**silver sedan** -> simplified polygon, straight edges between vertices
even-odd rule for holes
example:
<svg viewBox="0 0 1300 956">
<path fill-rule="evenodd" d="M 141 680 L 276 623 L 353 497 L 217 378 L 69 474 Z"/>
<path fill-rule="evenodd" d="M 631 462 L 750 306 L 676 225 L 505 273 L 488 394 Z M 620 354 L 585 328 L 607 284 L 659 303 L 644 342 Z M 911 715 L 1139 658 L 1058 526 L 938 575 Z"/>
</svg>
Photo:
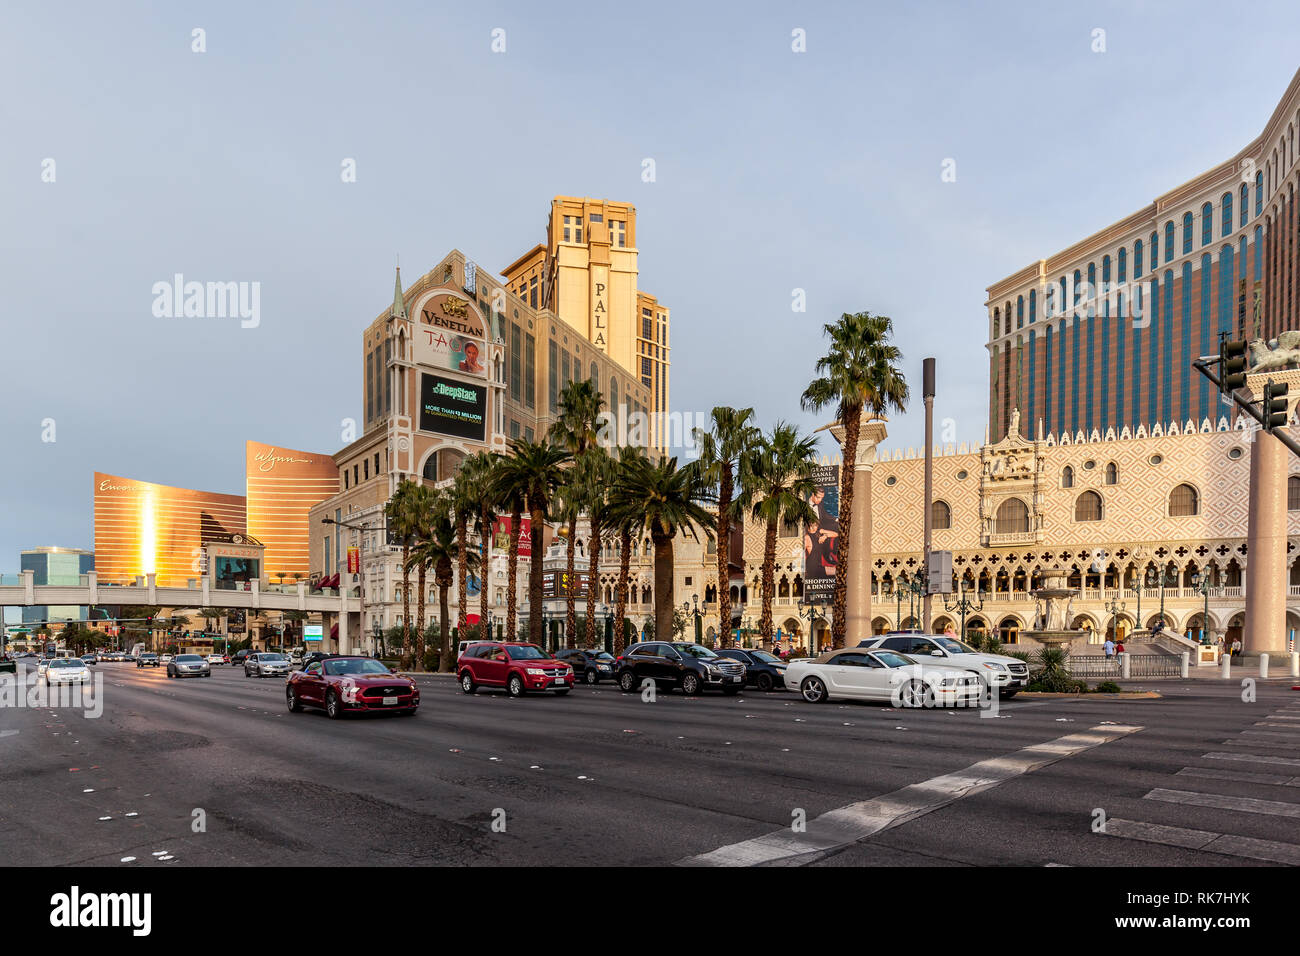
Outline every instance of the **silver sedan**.
<svg viewBox="0 0 1300 956">
<path fill-rule="evenodd" d="M 167 678 L 194 677 L 211 677 L 210 665 L 204 657 L 194 654 L 179 654 L 167 663 Z"/>
<path fill-rule="evenodd" d="M 244 671 L 246 677 L 288 677 L 290 668 L 289 660 L 284 654 L 268 652 L 248 655 L 244 661 Z"/>
</svg>

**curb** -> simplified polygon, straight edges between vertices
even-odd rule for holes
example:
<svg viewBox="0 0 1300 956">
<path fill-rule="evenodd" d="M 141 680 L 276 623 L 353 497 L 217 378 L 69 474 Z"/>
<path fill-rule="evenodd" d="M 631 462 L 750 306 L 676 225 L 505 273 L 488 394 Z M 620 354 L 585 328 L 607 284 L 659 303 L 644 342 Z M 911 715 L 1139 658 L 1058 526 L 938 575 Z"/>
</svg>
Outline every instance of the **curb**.
<svg viewBox="0 0 1300 956">
<path fill-rule="evenodd" d="M 1067 699 L 1071 698 L 1097 700 L 1107 699 L 1116 700 L 1152 699 L 1163 699 L 1163 695 L 1155 691 L 1124 691 L 1117 693 L 1070 693 L 1036 692 L 1021 691 L 1017 694 L 1017 698 L 1038 699 Z"/>
</svg>

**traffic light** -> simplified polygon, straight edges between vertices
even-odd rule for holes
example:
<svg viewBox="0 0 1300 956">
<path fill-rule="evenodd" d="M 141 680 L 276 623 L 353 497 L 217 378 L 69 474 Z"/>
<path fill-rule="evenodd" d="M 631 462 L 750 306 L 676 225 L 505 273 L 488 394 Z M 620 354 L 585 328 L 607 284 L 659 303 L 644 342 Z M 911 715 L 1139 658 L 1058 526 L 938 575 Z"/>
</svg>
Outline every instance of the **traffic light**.
<svg viewBox="0 0 1300 956">
<path fill-rule="evenodd" d="M 1246 377 L 1246 361 L 1247 343 L 1243 340 L 1228 340 L 1225 335 L 1220 341 L 1220 392 L 1230 393 L 1245 385 Z"/>
<path fill-rule="evenodd" d="M 1266 431 L 1272 433 L 1274 429 L 1285 428 L 1288 423 L 1287 400 L 1288 385 L 1284 383 L 1275 383 L 1270 380 L 1264 385 L 1262 408 L 1264 418 L 1263 427 Z"/>
</svg>

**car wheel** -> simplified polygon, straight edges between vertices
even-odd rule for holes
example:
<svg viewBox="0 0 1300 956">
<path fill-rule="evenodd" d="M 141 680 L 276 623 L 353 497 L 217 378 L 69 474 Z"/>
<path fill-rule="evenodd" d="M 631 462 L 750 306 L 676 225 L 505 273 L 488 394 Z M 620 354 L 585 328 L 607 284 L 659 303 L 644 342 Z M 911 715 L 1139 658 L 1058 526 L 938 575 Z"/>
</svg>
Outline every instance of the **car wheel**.
<svg viewBox="0 0 1300 956">
<path fill-rule="evenodd" d="M 327 695 L 325 705 L 326 713 L 329 718 L 334 719 L 340 719 L 343 715 L 343 709 L 337 694 L 331 689 Z"/>
<path fill-rule="evenodd" d="M 699 691 L 699 679 L 697 675 L 688 672 L 681 678 L 681 688 L 684 694 L 691 696 L 696 695 Z"/>
<path fill-rule="evenodd" d="M 293 713 L 301 712 L 303 708 L 299 700 L 295 689 L 291 686 L 286 689 L 286 699 L 288 710 Z"/>
<path fill-rule="evenodd" d="M 520 697 L 524 695 L 525 689 L 522 679 L 517 675 L 511 675 L 508 681 L 508 692 L 511 697 Z"/>
<path fill-rule="evenodd" d="M 618 679 L 621 690 L 627 693 L 631 693 L 635 691 L 636 687 L 636 679 L 634 673 L 630 670 L 625 670 L 620 674 Z"/>
<path fill-rule="evenodd" d="M 769 692 L 773 689 L 774 683 L 772 676 L 766 673 L 761 673 L 757 676 L 756 685 L 758 690 L 764 692 Z"/>
<path fill-rule="evenodd" d="M 822 679 L 814 676 L 810 676 L 803 681 L 800 688 L 801 694 L 806 701 L 814 703 L 824 703 L 829 697 Z"/>
<path fill-rule="evenodd" d="M 460 682 L 462 691 L 467 694 L 471 694 L 475 693 L 476 687 L 472 675 L 469 671 L 465 671 L 461 676 Z"/>
<path fill-rule="evenodd" d="M 924 706 L 927 695 L 927 689 L 922 681 L 911 680 L 901 689 L 901 706 L 908 708 L 918 708 Z"/>
<path fill-rule="evenodd" d="M 585 673 L 584 677 L 585 681 L 588 685 L 594 685 L 598 683 L 599 679 L 598 673 L 594 670 L 589 669 Z"/>
</svg>

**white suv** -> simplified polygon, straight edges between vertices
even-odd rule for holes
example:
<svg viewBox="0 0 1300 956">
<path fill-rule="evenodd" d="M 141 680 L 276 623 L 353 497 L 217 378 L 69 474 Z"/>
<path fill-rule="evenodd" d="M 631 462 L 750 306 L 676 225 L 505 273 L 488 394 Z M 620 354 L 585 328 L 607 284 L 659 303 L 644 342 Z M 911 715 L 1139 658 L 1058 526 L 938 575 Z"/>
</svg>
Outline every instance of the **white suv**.
<svg viewBox="0 0 1300 956">
<path fill-rule="evenodd" d="M 997 688 L 1002 699 L 1009 699 L 1028 685 L 1028 666 L 1021 660 L 1008 656 L 980 653 L 962 641 L 941 635 L 931 635 L 916 631 L 904 631 L 875 636 L 859 643 L 859 647 L 880 648 L 893 650 L 923 662 L 927 659 L 942 658 L 949 664 L 964 667 L 977 673 L 991 686 Z"/>
</svg>

